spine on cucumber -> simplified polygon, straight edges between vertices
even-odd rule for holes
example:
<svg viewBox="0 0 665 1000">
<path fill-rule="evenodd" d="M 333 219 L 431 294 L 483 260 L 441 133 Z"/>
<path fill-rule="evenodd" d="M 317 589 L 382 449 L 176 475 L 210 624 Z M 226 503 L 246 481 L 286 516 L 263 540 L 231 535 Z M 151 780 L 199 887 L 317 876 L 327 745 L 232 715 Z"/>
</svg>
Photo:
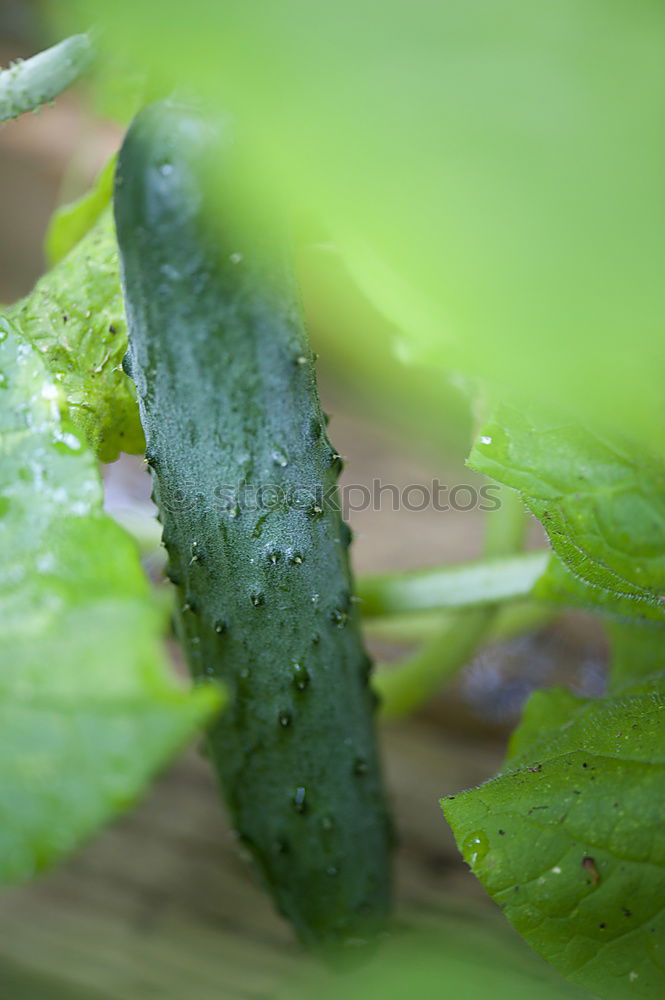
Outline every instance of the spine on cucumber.
<svg viewBox="0 0 665 1000">
<path fill-rule="evenodd" d="M 349 533 L 336 504 L 340 460 L 328 440 L 295 284 L 286 258 L 263 228 L 247 224 L 235 208 L 234 176 L 221 155 L 219 172 L 225 176 L 225 224 L 215 230 L 209 225 L 210 204 L 199 171 L 220 139 L 201 115 L 172 101 L 145 108 L 129 129 L 117 164 L 115 208 L 129 336 L 126 368 L 136 384 L 171 579 L 178 591 L 177 627 L 194 677 L 218 677 L 228 688 L 232 705 L 207 734 L 208 749 L 239 837 L 252 854 L 279 907 L 308 947 L 325 948 L 369 938 L 387 917 L 390 893 L 390 832 L 375 739 L 369 661 L 362 644 L 348 558 Z"/>
</svg>

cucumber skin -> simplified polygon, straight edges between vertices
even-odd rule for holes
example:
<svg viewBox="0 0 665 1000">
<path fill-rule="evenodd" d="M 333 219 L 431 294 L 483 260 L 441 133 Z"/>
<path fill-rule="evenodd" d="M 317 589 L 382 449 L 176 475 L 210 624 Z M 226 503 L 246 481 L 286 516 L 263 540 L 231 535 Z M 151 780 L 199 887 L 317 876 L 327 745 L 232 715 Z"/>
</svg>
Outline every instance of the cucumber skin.
<svg viewBox="0 0 665 1000">
<path fill-rule="evenodd" d="M 126 368 L 136 383 L 154 489 L 169 558 L 169 575 L 179 592 L 178 631 L 194 678 L 218 677 L 229 690 L 230 706 L 207 734 L 207 751 L 216 769 L 239 839 L 251 852 L 278 906 L 306 946 L 323 950 L 371 938 L 384 924 L 389 911 L 391 828 L 386 806 L 374 730 L 374 697 L 368 684 L 371 665 L 363 647 L 348 560 L 349 531 L 337 510 L 316 511 L 316 501 L 269 510 L 225 509 L 218 487 L 246 484 L 306 488 L 309 497 L 336 484 L 341 464 L 327 437 L 295 283 L 286 260 L 231 224 L 225 235 L 206 231 L 206 210 L 198 171 L 212 141 L 207 124 L 189 109 L 165 101 L 144 109 L 129 129 L 118 160 L 115 209 L 129 337 Z"/>
</svg>

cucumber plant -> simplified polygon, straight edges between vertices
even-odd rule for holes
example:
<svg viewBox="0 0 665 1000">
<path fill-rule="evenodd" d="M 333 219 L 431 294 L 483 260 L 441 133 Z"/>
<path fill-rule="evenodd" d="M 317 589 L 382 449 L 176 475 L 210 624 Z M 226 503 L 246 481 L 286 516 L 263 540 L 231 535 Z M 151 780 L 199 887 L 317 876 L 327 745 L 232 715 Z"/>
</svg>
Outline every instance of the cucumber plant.
<svg viewBox="0 0 665 1000">
<path fill-rule="evenodd" d="M 288 89 L 298 58 L 274 63 L 249 45 L 242 11 L 222 39 L 235 78 L 186 51 L 176 67 L 167 44 L 153 55 L 157 86 L 208 81 L 208 106 L 219 96 L 220 81 L 237 98 L 237 80 L 247 89 L 238 104 L 255 150 L 275 154 L 274 128 L 291 137 L 286 159 L 292 170 L 274 172 L 291 192 L 294 177 L 303 187 L 302 205 L 328 189 L 342 247 L 366 286 L 396 321 L 414 321 L 415 341 L 399 345 L 406 361 L 427 360 L 433 387 L 446 363 L 487 381 L 477 396 L 494 400 L 480 427 L 468 463 L 505 486 L 501 517 L 488 524 L 485 559 L 459 566 L 362 579 L 356 604 L 348 564 L 349 536 L 332 499 L 341 461 L 328 441 L 294 281 L 274 223 L 240 208 L 232 152 L 222 127 L 212 127 L 202 113 L 170 100 L 145 109 L 131 126 L 120 153 L 115 204 L 130 339 L 126 364 L 118 368 L 126 345 L 112 220 L 108 214 L 109 168 L 93 195 L 60 216 L 48 236 L 53 259 L 63 258 L 0 322 L 0 430 L 5 458 L 0 480 L 0 527 L 6 571 L 1 586 L 0 879 L 19 882 L 62 856 L 140 793 L 151 773 L 200 724 L 238 833 L 306 946 L 326 950 L 374 933 L 386 919 L 390 898 L 389 831 L 374 735 L 372 687 L 385 695 L 385 715 L 415 709 L 483 641 L 564 606 L 583 607 L 606 620 L 613 649 L 606 697 L 587 699 L 556 689 L 531 696 L 498 775 L 461 793 L 442 779 L 441 803 L 466 862 L 526 941 L 567 977 L 605 1000 L 660 997 L 665 989 L 665 472 L 658 428 L 662 426 L 662 365 L 651 331 L 652 277 L 659 272 L 650 218 L 637 208 L 644 239 L 613 241 L 620 227 L 606 224 L 602 183 L 589 192 L 584 151 L 628 171 L 626 160 L 607 154 L 603 102 L 597 105 L 608 52 L 631 60 L 630 86 L 643 96 L 646 122 L 653 88 L 649 18 L 623 32 L 613 22 L 597 65 L 576 42 L 590 28 L 563 4 L 556 15 L 567 30 L 541 33 L 536 4 L 532 19 L 516 19 L 520 44 L 568 45 L 568 58 L 546 66 L 566 66 L 579 85 L 561 91 L 575 95 L 575 114 L 556 102 L 555 117 L 535 73 L 540 128 L 476 106 L 484 49 L 471 60 L 473 86 L 463 116 L 450 114 L 444 87 L 436 111 L 448 108 L 442 162 L 452 171 L 441 279 L 419 220 L 446 207 L 426 170 L 421 190 L 408 192 L 421 211 L 372 214 L 384 203 L 403 157 L 380 142 L 386 113 L 398 120 L 426 91 L 410 91 L 413 101 L 358 102 L 335 120 L 346 140 L 356 137 L 369 109 L 377 135 L 365 133 L 368 164 L 380 153 L 386 172 L 351 174 L 339 151 L 324 144 L 301 92 Z M 178 691 L 166 675 L 158 643 L 161 621 L 130 540 L 103 513 L 93 452 L 103 460 L 141 449 L 139 410 L 175 593 L 177 630 L 197 685 L 193 694 Z M 59 65 L 59 54 L 88 53 L 85 40 L 0 78 L 3 106 L 14 113 L 51 98 L 86 64 Z M 422 642 L 415 655 L 372 679 L 360 635 L 359 607 L 369 628 L 398 629 Z M 349 36 L 348 61 L 329 60 L 330 80 L 382 85 L 401 63 L 402 33 L 389 36 L 390 16 L 380 30 L 391 70 L 369 78 Z M 518 178 L 519 198 L 490 201 L 497 210 L 495 229 L 465 161 L 446 158 L 448 149 L 471 151 L 495 179 Z M 294 6 L 286 1 L 271 29 L 277 53 L 286 33 L 304 59 L 331 33 L 311 33 L 320 18 L 293 22 Z M 606 282 L 608 339 L 579 339 L 576 367 L 568 349 L 588 322 L 606 268 L 618 259 L 631 280 Z M 592 241 L 601 262 L 594 282 L 570 273 L 558 258 L 562 217 L 566 263 L 573 233 Z M 527 135 L 529 154 L 508 170 L 478 136 Z M 552 545 L 536 553 L 521 552 L 525 506 L 541 521 Z M 491 225 L 470 271 L 458 219 Z M 209 201 L 202 166 L 213 147 L 226 181 L 221 203 Z M 564 339 L 542 335 L 549 365 L 535 371 L 533 317 Z M 110 38 L 131 38 L 135 25 L 122 10 L 104 15 Z M 513 253 L 487 257 L 511 205 Z M 551 306 L 565 285 L 579 310 L 569 329 Z M 375 251 L 383 234 L 393 251 L 395 230 L 404 282 Z M 626 315 L 635 323 L 630 365 L 615 330 Z M 596 110 L 580 140 L 577 95 L 584 91 Z M 628 206 L 649 190 L 649 173 L 622 186 Z M 618 136 L 633 128 L 630 101 L 615 102 Z M 553 240 L 534 248 L 532 218 L 548 218 Z M 423 236 L 422 282 L 412 265 L 415 232 Z M 155 15 L 150 0 L 134 0 L 131 18 Z M 534 185 L 521 171 L 535 169 L 544 150 L 548 166 Z M 440 608 L 446 619 L 434 629 L 418 613 Z M 579 198 L 570 200 L 571 164 L 579 164 Z M 500 358 L 480 328 L 502 332 Z M 480 18 L 504 59 L 494 19 Z M 185 29 L 205 40 L 195 9 Z M 516 59 L 511 86 L 534 60 Z M 362 181 L 365 200 L 339 196 Z M 475 34 L 445 31 L 446 46 Z M 346 350 L 359 359 L 363 350 L 350 334 Z M 45 698 L 55 722 L 45 728 L 42 714 Z M 580 220 L 564 215 L 570 202 L 580 209 Z M 259 73 L 257 52 L 275 72 Z M 384 374 L 379 358 L 372 373 L 379 385 Z M 550 995 L 538 984 L 525 997 Z"/>
</svg>

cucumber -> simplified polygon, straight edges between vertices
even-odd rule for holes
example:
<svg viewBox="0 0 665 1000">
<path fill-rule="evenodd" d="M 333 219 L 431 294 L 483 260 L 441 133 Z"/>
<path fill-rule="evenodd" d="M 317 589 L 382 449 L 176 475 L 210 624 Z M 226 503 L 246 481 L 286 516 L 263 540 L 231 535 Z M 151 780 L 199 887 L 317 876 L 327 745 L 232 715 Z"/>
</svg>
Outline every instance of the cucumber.
<svg viewBox="0 0 665 1000">
<path fill-rule="evenodd" d="M 295 282 L 282 243 L 269 224 L 250 226 L 235 208 L 240 184 L 222 151 L 224 233 L 212 232 L 200 168 L 217 141 L 211 126 L 193 109 L 166 100 L 143 110 L 130 127 L 120 153 L 116 177 L 115 209 L 129 337 L 125 368 L 136 383 L 153 487 L 169 558 L 168 575 L 178 591 L 177 630 L 194 677 L 221 679 L 230 694 L 230 707 L 206 735 L 206 751 L 214 764 L 239 840 L 249 850 L 277 904 L 308 948 L 325 950 L 368 940 L 384 925 L 390 902 L 390 829 L 375 738 L 374 699 L 369 683 L 371 665 L 363 646 L 348 559 L 350 533 L 333 501 L 342 461 L 329 442 L 318 396 L 313 358 L 303 326 Z"/>
</svg>

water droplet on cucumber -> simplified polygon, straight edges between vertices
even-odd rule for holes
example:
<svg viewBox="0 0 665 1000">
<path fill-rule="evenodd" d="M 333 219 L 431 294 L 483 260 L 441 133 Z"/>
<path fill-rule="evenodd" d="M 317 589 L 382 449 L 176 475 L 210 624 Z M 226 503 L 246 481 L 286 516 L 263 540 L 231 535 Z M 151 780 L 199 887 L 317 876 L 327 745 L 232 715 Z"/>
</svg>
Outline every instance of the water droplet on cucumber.
<svg viewBox="0 0 665 1000">
<path fill-rule="evenodd" d="M 292 803 L 295 811 L 300 814 L 304 814 L 307 808 L 306 795 L 306 788 L 302 786 L 297 787 L 293 796 Z"/>
<path fill-rule="evenodd" d="M 288 457 L 285 451 L 281 447 L 275 446 L 271 453 L 271 457 L 274 464 L 281 468 L 284 468 L 288 466 Z"/>
<path fill-rule="evenodd" d="M 309 671 L 305 666 L 293 660 L 292 669 L 293 681 L 297 690 L 301 692 L 305 691 L 308 687 L 311 679 Z"/>
</svg>

